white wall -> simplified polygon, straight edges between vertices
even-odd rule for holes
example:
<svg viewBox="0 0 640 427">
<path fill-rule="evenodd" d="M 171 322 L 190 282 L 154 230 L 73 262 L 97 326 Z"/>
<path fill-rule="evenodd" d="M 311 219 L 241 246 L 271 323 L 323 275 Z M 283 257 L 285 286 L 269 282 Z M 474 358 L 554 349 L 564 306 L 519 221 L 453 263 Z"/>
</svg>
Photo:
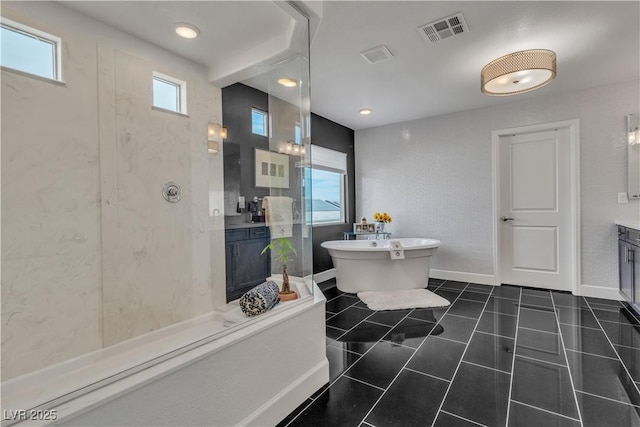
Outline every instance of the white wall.
<svg viewBox="0 0 640 427">
<path fill-rule="evenodd" d="M 490 279 L 494 275 L 493 266 L 492 168 L 491 133 L 495 130 L 570 119 L 580 119 L 581 254 L 581 291 L 612 295 L 608 290 L 618 288 L 616 238 L 614 219 L 640 219 L 640 208 L 638 200 L 631 200 L 629 204 L 617 204 L 617 192 L 627 192 L 625 115 L 639 111 L 640 89 L 638 80 L 575 92 L 518 101 L 516 96 L 512 103 L 357 131 L 355 140 L 357 217 L 371 217 L 374 211 L 387 211 L 394 219 L 389 229 L 397 236 L 418 236 L 440 239 L 442 244 L 432 261 L 432 270 L 459 273 L 472 273 L 467 279 Z"/>
<path fill-rule="evenodd" d="M 221 122 L 221 91 L 207 82 L 204 68 L 92 20 L 53 2 L 3 2 L 2 16 L 63 38 L 63 86 L 2 70 L 2 376 L 4 380 L 206 312 L 225 302 L 222 152 L 217 156 L 207 155 L 206 134 L 208 121 Z M 151 110 L 151 71 L 157 71 L 187 81 L 189 117 Z M 161 196 L 162 185 L 169 180 L 183 185 L 182 202 L 170 205 Z M 209 216 L 215 207 L 220 210 L 220 217 Z"/>
</svg>

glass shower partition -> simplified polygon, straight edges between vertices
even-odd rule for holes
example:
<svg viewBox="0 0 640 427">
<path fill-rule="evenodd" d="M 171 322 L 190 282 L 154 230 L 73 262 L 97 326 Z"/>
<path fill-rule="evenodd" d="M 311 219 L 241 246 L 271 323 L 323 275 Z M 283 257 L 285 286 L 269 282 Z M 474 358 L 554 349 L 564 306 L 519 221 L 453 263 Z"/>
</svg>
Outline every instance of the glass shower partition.
<svg viewBox="0 0 640 427">
<path fill-rule="evenodd" d="M 55 81 L 2 67 L 2 380 L 3 408 L 51 407 L 145 369 L 242 328 L 222 320 L 229 269 L 225 257 L 225 234 L 241 221 L 248 227 L 246 205 L 228 207 L 227 180 L 246 179 L 253 184 L 245 197 L 285 196 L 292 199 L 292 242 L 298 253 L 289 265 L 289 273 L 306 285 L 307 296 L 313 293 L 311 229 L 304 221 L 305 199 L 310 198 L 310 189 L 304 187 L 303 166 L 309 153 L 309 44 L 307 19 L 287 2 L 161 2 L 118 2 L 5 2 L 2 17 L 54 35 L 62 40 L 62 81 Z M 203 68 L 202 63 L 185 57 L 181 49 L 161 48 L 138 35 L 127 33 L 125 20 L 141 14 L 160 21 L 187 14 L 231 22 L 238 27 L 267 24 L 274 41 L 282 34 L 290 38 L 277 55 L 264 55 L 264 34 L 257 31 L 256 44 L 238 53 L 240 59 L 249 50 L 252 54 L 244 69 L 213 78 L 218 69 L 225 69 L 233 52 L 220 53 L 219 67 Z M 226 152 L 233 153 L 234 124 L 225 122 L 221 99 L 225 86 L 240 83 L 264 94 L 269 115 L 265 141 L 233 164 L 226 164 Z M 154 104 L 154 78 L 159 76 L 181 90 L 180 109 L 173 110 Z M 256 157 L 259 151 L 268 153 L 267 181 L 256 187 Z M 210 57 L 225 50 L 225 42 L 209 45 Z M 272 256 L 267 268 L 277 275 L 281 267 Z M 254 259 L 265 259 L 260 246 L 250 249 Z M 229 139 L 220 134 L 211 139 L 211 130 L 226 128 Z M 202 36 L 220 29 L 201 25 Z M 290 79 L 289 87 L 277 82 L 282 78 Z"/>
<path fill-rule="evenodd" d="M 237 230 L 247 229 L 252 230 L 266 228 L 266 242 L 276 245 L 269 253 L 268 270 L 253 271 L 258 277 L 273 278 L 280 285 L 283 265 L 277 253 L 282 236 L 293 246 L 295 252 L 289 253 L 287 268 L 293 287 L 303 285 L 303 295 L 312 295 L 312 227 L 306 218 L 305 209 L 310 206 L 311 188 L 305 186 L 304 169 L 309 164 L 310 152 L 309 44 L 306 31 L 293 41 L 292 53 L 283 59 L 261 63 L 255 67 L 250 77 L 223 90 L 223 115 L 228 134 L 224 143 L 225 197 L 225 224 L 227 247 L 227 299 L 232 301 L 261 280 L 237 280 L 238 269 L 247 269 L 249 264 L 262 266 L 262 261 L 255 259 L 256 253 L 247 254 L 233 248 Z M 272 215 L 266 202 L 267 198 L 287 200 L 291 209 L 280 221 Z"/>
</svg>

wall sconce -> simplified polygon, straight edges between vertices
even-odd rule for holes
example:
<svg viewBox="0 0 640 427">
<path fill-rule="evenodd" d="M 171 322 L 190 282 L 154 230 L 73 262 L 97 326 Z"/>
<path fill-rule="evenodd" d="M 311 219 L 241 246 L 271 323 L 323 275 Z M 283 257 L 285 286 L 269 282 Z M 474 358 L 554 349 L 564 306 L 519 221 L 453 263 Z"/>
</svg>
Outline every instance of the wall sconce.
<svg viewBox="0 0 640 427">
<path fill-rule="evenodd" d="M 639 131 L 640 119 L 640 113 L 626 115 L 627 126 L 626 131 L 627 143 L 627 189 L 628 197 L 634 199 L 640 199 L 640 135 Z"/>
<path fill-rule="evenodd" d="M 279 152 L 288 154 L 299 155 L 304 155 L 306 151 L 305 147 L 303 145 L 294 143 L 293 141 L 286 141 L 279 147 Z"/>
<path fill-rule="evenodd" d="M 208 142 L 208 153 L 213 154 L 217 154 L 219 151 L 219 143 L 227 138 L 227 129 L 218 123 L 208 123 L 208 134 L 207 138 Z"/>
<path fill-rule="evenodd" d="M 640 144 L 640 135 L 639 131 L 640 119 L 640 115 L 636 114 L 627 115 L 627 132 L 628 132 L 627 136 L 629 145 L 633 145 Z"/>
</svg>

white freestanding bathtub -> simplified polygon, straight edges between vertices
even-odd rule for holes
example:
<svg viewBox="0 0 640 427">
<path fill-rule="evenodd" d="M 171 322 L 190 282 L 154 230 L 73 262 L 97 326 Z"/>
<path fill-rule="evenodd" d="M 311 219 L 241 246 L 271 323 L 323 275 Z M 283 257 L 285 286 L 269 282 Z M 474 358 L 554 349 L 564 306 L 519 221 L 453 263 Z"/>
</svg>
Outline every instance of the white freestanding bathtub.
<svg viewBox="0 0 640 427">
<path fill-rule="evenodd" d="M 414 289 L 426 288 L 428 283 L 430 264 L 430 258 L 440 244 L 439 240 L 420 238 L 401 238 L 388 240 L 339 240 L 322 242 L 321 246 L 327 249 L 332 258 L 336 273 L 337 288 L 343 292 L 356 293 L 362 291 L 372 291 Z M 403 249 L 405 259 L 392 259 L 390 247 L 390 242 L 399 242 Z"/>
</svg>

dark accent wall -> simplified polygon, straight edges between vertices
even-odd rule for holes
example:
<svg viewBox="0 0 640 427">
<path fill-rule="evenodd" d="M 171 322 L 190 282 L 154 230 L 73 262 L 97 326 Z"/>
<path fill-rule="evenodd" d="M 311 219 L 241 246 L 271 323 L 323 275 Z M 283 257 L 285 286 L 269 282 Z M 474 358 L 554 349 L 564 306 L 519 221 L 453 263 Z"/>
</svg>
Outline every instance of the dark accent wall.
<svg viewBox="0 0 640 427">
<path fill-rule="evenodd" d="M 269 150 L 269 138 L 251 133 L 251 108 L 254 107 L 264 111 L 269 111 L 269 98 L 266 93 L 242 84 L 238 83 L 222 89 L 223 122 L 229 133 L 224 142 L 224 168 L 225 212 L 234 213 L 238 195 L 246 196 L 247 203 L 253 196 L 262 197 L 269 194 L 269 189 L 254 187 L 254 148 Z M 311 143 L 347 154 L 347 178 L 346 201 L 347 205 L 346 224 L 315 226 L 312 231 L 313 257 L 313 272 L 320 272 L 333 268 L 332 261 L 326 250 L 320 247 L 322 241 L 343 239 L 343 231 L 351 231 L 355 220 L 355 171 L 354 148 L 354 131 L 344 126 L 312 113 L 311 118 Z M 294 166 L 290 165 L 292 188 L 296 188 Z M 227 218 L 235 223 L 244 217 L 237 216 Z M 283 139 L 293 139 L 293 135 Z M 280 110 L 279 118 L 283 116 Z"/>
<path fill-rule="evenodd" d="M 347 157 L 347 180 L 346 201 L 347 205 L 346 224 L 315 226 L 312 233 L 313 247 L 313 272 L 318 273 L 333 268 L 332 260 L 327 251 L 319 245 L 324 241 L 331 240 L 342 240 L 344 231 L 352 231 L 355 220 L 355 170 L 354 147 L 354 131 L 344 126 L 312 113 L 311 118 L 311 144 L 346 153 Z"/>
<path fill-rule="evenodd" d="M 269 106 L 269 99 L 266 93 L 239 83 L 222 89 L 223 122 L 227 130 L 227 137 L 224 142 L 224 177 L 225 199 L 225 212 L 234 213 L 238 195 L 245 196 L 248 202 L 253 196 L 262 197 L 269 194 L 268 188 L 256 188 L 254 172 L 254 148 L 269 150 L 269 137 L 252 134 L 251 117 L 251 109 L 255 108 L 268 112 Z"/>
</svg>

